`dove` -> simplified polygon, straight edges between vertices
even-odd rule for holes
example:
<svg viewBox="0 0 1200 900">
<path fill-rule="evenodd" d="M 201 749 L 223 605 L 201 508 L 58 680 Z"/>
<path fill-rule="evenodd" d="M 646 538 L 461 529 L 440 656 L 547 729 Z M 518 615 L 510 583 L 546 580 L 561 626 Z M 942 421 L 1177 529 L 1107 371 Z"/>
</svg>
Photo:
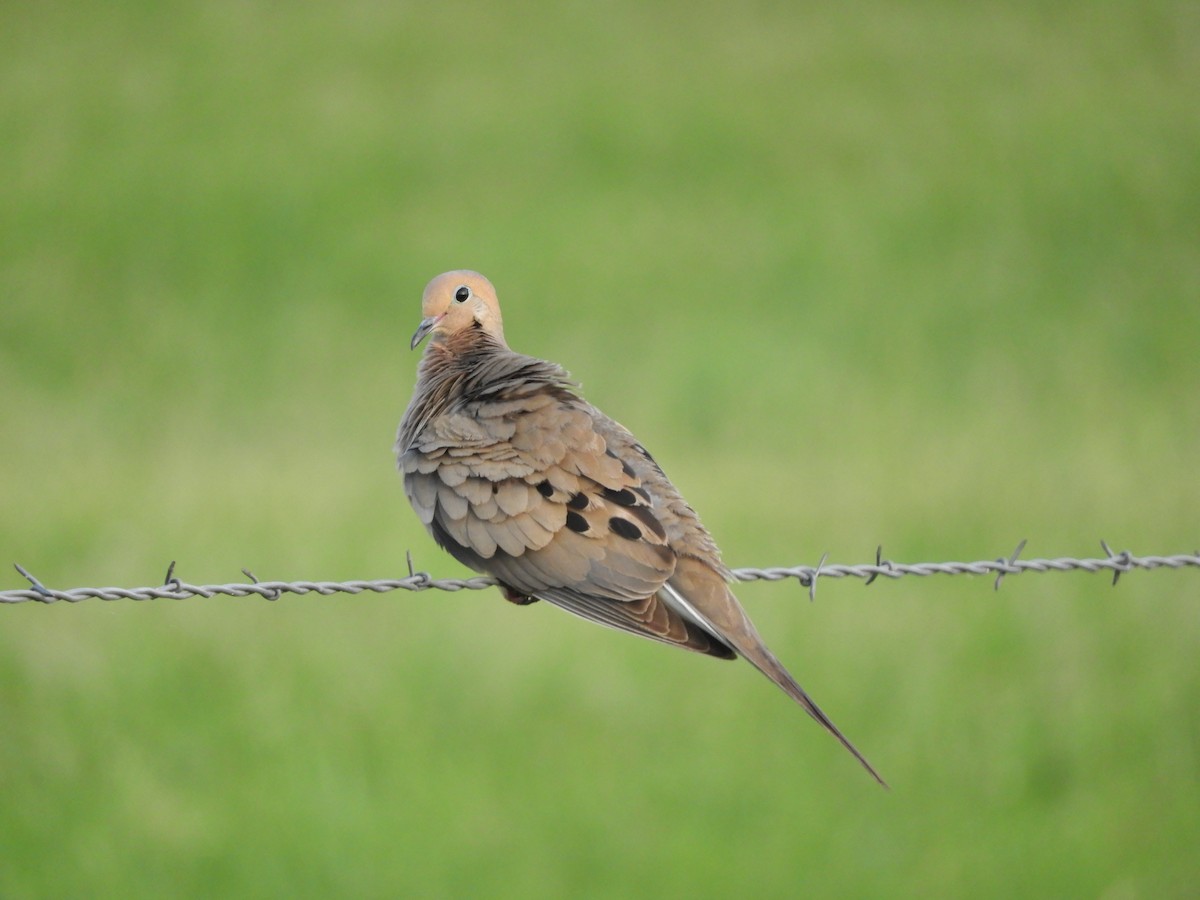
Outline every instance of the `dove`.
<svg viewBox="0 0 1200 900">
<path fill-rule="evenodd" d="M 413 351 L 427 338 L 413 395 L 399 425 L 395 449 L 407 499 L 436 543 L 465 566 L 495 578 L 505 598 L 522 606 L 540 600 L 602 625 L 713 657 L 747 660 L 836 738 L 882 786 L 884 780 L 768 649 L 728 585 L 732 576 L 709 532 L 651 455 L 628 430 L 584 400 L 565 369 L 556 364 L 511 350 L 505 340 L 498 297 L 492 283 L 476 271 L 458 270 L 436 276 L 423 291 L 421 321 L 410 343 Z"/>
</svg>

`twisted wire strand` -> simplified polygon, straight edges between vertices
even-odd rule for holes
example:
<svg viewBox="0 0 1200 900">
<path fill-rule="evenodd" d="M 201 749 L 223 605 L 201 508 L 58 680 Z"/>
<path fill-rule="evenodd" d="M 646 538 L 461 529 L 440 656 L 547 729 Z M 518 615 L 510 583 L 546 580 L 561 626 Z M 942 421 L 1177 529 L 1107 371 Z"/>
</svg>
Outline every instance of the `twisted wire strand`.
<svg viewBox="0 0 1200 900">
<path fill-rule="evenodd" d="M 884 559 L 878 548 L 874 564 L 826 564 L 824 556 L 817 566 L 742 568 L 733 570 L 733 577 L 741 582 L 796 580 L 814 596 L 819 578 L 860 578 L 868 585 L 880 577 L 894 580 L 904 576 L 963 575 L 995 575 L 996 590 L 1005 576 L 1026 573 L 1082 571 L 1112 573 L 1114 586 L 1122 574 L 1137 570 L 1200 568 L 1200 551 L 1191 554 L 1136 556 L 1127 550 L 1116 554 L 1101 540 L 1106 556 L 1101 558 L 1018 559 L 1026 543 L 1022 541 L 1008 557 L 970 562 L 899 563 Z M 89 599 L 120 600 L 183 599 L 221 595 L 238 597 L 258 596 L 275 601 L 285 594 L 356 594 L 374 592 L 439 590 L 443 591 L 480 590 L 496 585 L 496 581 L 488 576 L 436 579 L 425 572 L 413 571 L 410 556 L 408 576 L 396 579 L 334 581 L 260 581 L 246 569 L 242 570 L 250 581 L 240 583 L 193 585 L 175 578 L 173 562 L 162 585 L 154 587 L 85 587 L 62 590 L 51 589 L 17 563 L 15 569 L 30 582 L 30 587 L 0 592 L 0 604 L 78 602 Z"/>
</svg>

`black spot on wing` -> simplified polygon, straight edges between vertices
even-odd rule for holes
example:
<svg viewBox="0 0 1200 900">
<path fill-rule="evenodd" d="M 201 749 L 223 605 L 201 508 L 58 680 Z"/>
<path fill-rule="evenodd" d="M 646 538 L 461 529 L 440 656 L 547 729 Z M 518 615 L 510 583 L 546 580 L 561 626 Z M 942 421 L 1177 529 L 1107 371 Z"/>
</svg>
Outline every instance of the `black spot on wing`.
<svg viewBox="0 0 1200 900">
<path fill-rule="evenodd" d="M 666 533 L 664 527 L 648 508 L 639 506 L 629 509 L 630 514 L 636 517 L 648 530 L 652 532 L 661 540 L 666 540 Z"/>
<path fill-rule="evenodd" d="M 642 536 L 641 530 L 638 526 L 626 519 L 614 516 L 609 519 L 609 527 L 612 532 L 623 538 L 633 541 L 639 540 Z"/>
<path fill-rule="evenodd" d="M 589 529 L 589 525 L 585 518 L 578 513 L 572 510 L 567 512 L 566 520 L 566 524 L 569 529 L 577 533 L 586 533 Z"/>
<path fill-rule="evenodd" d="M 613 490 L 609 488 L 602 488 L 602 495 L 609 501 L 621 506 L 630 507 L 637 505 L 638 500 L 636 495 L 630 490 L 626 488 L 619 490 Z"/>
<path fill-rule="evenodd" d="M 536 487 L 539 494 L 545 498 L 549 499 L 554 494 L 554 489 L 548 480 L 540 481 Z"/>
<path fill-rule="evenodd" d="M 573 494 L 567 504 L 568 508 L 572 510 L 579 511 L 587 508 L 589 502 L 586 496 L 581 492 Z"/>
<path fill-rule="evenodd" d="M 606 448 L 606 454 L 611 457 L 618 460 L 621 463 L 623 472 L 627 477 L 636 478 L 636 474 L 628 462 L 621 458 L 610 448 Z"/>
</svg>

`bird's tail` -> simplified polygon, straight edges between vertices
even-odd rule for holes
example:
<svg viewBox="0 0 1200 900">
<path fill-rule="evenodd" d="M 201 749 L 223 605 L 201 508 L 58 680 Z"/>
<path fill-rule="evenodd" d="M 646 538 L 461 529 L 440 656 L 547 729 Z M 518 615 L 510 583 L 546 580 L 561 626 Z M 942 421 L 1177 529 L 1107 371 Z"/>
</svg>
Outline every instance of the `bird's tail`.
<svg viewBox="0 0 1200 900">
<path fill-rule="evenodd" d="M 884 788 L 889 786 L 871 764 L 819 707 L 766 646 L 723 578 L 700 559 L 681 557 L 668 586 L 671 595 L 701 620 L 717 637 L 730 646 L 793 699 L 814 719 L 837 739 Z"/>
</svg>

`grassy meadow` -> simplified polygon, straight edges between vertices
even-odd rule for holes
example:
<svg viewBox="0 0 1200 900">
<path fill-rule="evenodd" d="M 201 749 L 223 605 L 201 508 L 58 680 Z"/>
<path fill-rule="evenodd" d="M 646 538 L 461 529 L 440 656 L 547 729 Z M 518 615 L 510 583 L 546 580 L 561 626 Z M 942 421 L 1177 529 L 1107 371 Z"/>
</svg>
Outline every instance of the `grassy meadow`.
<svg viewBox="0 0 1200 900">
<path fill-rule="evenodd" d="M 566 364 L 591 400 L 638 433 L 705 519 L 733 567 L 868 562 L 876 550 L 906 562 L 1003 557 L 1027 537 L 1025 556 L 1100 556 L 1099 539 L 1143 555 L 1194 552 L 1200 541 L 1200 18 L 1188 3 L 745 4 L 57 3 L 0 7 L 0 563 L 20 562 L 53 587 L 159 584 L 171 559 L 185 581 L 373 578 L 405 573 L 405 550 L 437 577 L 463 573 L 424 533 L 405 501 L 390 450 L 417 364 L 408 347 L 425 281 L 445 268 L 479 268 L 497 284 L 513 346 Z M 932 897 L 1187 897 L 1200 891 L 1200 571 L 1103 574 L 965 578 L 821 582 L 814 604 L 796 583 L 742 585 L 738 593 L 774 650 L 894 787 L 882 792 L 846 753 L 748 666 L 704 659 L 593 627 L 543 605 L 519 609 L 486 592 L 0 606 L 0 897 Z M 25 585 L 10 568 L 0 590 Z"/>
</svg>

